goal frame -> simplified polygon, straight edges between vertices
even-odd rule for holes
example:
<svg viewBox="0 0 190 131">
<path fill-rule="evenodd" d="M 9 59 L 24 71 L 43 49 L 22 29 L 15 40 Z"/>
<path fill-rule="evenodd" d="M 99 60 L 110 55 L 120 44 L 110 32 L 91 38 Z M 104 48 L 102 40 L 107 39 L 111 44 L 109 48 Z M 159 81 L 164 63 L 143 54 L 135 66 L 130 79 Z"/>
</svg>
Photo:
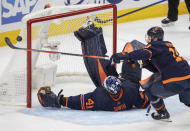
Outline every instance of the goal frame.
<svg viewBox="0 0 190 131">
<path fill-rule="evenodd" d="M 27 48 L 30 49 L 31 49 L 32 45 L 32 24 L 35 23 L 41 22 L 43 21 L 56 19 L 70 16 L 74 16 L 79 14 L 83 14 L 95 11 L 98 11 L 106 9 L 112 9 L 113 11 L 113 51 L 111 52 L 116 53 L 117 51 L 117 6 L 114 4 L 109 4 L 107 5 L 103 5 L 95 7 L 87 8 L 88 9 L 83 9 L 75 11 L 58 14 L 42 17 L 30 19 L 27 22 Z M 27 99 L 26 97 L 27 104 L 27 108 L 31 108 L 32 106 L 32 53 L 31 51 L 27 51 Z"/>
</svg>

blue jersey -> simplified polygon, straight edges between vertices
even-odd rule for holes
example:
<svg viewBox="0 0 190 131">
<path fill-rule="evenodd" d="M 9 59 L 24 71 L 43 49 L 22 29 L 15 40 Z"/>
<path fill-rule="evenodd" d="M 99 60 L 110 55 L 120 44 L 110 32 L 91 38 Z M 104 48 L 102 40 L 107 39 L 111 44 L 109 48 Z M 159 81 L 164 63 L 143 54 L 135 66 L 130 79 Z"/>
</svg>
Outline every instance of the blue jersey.
<svg viewBox="0 0 190 131">
<path fill-rule="evenodd" d="M 99 87 L 97 88 L 92 92 L 85 94 L 81 94 L 77 96 L 74 96 L 66 97 L 66 106 L 72 109 L 83 110 L 96 110 L 111 111 L 115 111 L 128 110 L 132 108 L 134 106 L 138 108 L 143 108 L 147 107 L 148 103 L 148 99 L 146 95 L 142 92 L 139 91 L 139 85 L 129 81 L 130 80 L 125 80 L 122 85 L 122 87 L 118 98 L 116 99 L 110 94 L 102 87 Z"/>
<path fill-rule="evenodd" d="M 145 48 L 131 52 L 130 54 L 129 52 L 129 59 L 132 60 L 146 60 L 150 59 L 153 64 L 161 74 L 162 76 L 162 83 L 165 84 L 178 81 L 185 80 L 190 78 L 190 68 L 187 62 L 184 58 L 180 56 L 176 49 L 171 42 L 165 41 L 155 41 L 150 43 L 145 47 Z"/>
</svg>

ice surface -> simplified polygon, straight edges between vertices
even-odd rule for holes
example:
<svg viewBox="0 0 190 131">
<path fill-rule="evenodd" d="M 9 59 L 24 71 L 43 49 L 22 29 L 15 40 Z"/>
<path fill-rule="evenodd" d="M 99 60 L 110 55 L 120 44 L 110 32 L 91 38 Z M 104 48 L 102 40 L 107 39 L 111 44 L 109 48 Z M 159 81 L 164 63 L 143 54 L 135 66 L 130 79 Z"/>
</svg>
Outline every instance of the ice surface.
<svg viewBox="0 0 190 131">
<path fill-rule="evenodd" d="M 147 109 L 135 109 L 127 111 L 114 112 L 100 111 L 81 111 L 64 108 L 60 110 L 49 108 L 51 109 L 47 109 L 40 107 L 34 107 L 36 108 L 20 110 L 22 112 L 27 114 L 45 117 L 60 120 L 75 123 L 85 125 L 107 125 L 111 124 L 111 125 L 128 123 L 137 122 L 148 120 L 151 120 L 151 117 L 147 116 L 145 116 L 146 110 Z M 188 107 L 187 107 L 178 101 L 178 96 L 175 96 L 168 98 L 165 102 L 167 106 L 166 106 L 171 115 L 180 113 L 188 110 Z M 151 109 L 150 113 L 154 111 L 155 110 Z"/>
</svg>

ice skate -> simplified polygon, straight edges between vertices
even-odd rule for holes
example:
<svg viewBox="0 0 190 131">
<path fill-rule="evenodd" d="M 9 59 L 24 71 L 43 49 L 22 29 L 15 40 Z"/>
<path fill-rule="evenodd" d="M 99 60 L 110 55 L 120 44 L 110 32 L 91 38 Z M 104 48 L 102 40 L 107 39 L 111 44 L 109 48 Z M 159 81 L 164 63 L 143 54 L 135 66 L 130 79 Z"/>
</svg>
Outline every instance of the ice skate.
<svg viewBox="0 0 190 131">
<path fill-rule="evenodd" d="M 170 115 L 166 109 L 163 109 L 165 110 L 161 113 L 159 113 L 155 112 L 151 114 L 152 118 L 156 120 L 159 120 L 168 122 L 172 122 L 170 119 Z"/>
<path fill-rule="evenodd" d="M 166 18 L 161 21 L 163 27 L 170 26 L 175 24 L 175 21 L 168 19 L 170 18 Z"/>
</svg>

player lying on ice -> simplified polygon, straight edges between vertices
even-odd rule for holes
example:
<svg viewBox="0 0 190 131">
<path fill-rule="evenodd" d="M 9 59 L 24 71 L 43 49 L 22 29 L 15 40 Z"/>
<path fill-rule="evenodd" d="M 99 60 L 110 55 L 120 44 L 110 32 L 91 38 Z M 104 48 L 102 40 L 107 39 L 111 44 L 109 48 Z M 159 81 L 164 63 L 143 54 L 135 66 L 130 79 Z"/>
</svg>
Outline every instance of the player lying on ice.
<svg viewBox="0 0 190 131">
<path fill-rule="evenodd" d="M 129 110 L 135 107 L 136 108 L 145 108 L 148 106 L 149 102 L 147 96 L 141 91 L 139 91 L 139 85 L 130 81 L 131 80 L 126 80 L 122 82 L 117 78 L 113 76 L 108 76 L 104 81 L 103 86 L 97 88 L 92 92 L 86 94 L 82 94 L 75 96 L 63 97 L 65 96 L 61 94 L 62 89 L 58 95 L 58 96 L 52 92 L 50 87 L 41 87 L 38 93 L 38 97 L 42 106 L 45 107 L 54 107 L 61 108 L 61 106 L 66 107 L 73 109 L 80 110 L 91 110 L 95 111 L 99 110 L 106 111 L 114 111 Z"/>
<path fill-rule="evenodd" d="M 164 36 L 164 32 L 162 28 L 160 27 L 151 27 L 147 32 L 147 38 L 146 40 L 148 44 L 145 48 L 137 50 L 134 51 L 129 53 L 125 52 L 113 54 L 111 58 L 114 62 L 115 63 L 119 63 L 121 59 L 122 60 L 133 60 L 131 61 L 143 60 L 146 68 L 155 73 L 151 78 L 151 84 L 147 85 L 145 90 L 150 102 L 155 109 L 157 113 L 152 113 L 152 118 L 153 118 L 157 120 L 170 118 L 170 116 L 167 110 L 166 109 L 163 99 L 174 95 L 179 94 L 180 103 L 181 102 L 185 104 L 185 105 L 190 106 L 190 68 L 187 62 L 184 58 L 180 56 L 176 49 L 171 42 L 163 40 Z"/>
<path fill-rule="evenodd" d="M 110 111 L 114 111 L 129 110 L 134 108 L 146 108 L 149 104 L 148 98 L 145 93 L 139 90 L 140 84 L 139 86 L 139 81 L 141 78 L 141 71 L 142 71 L 138 62 L 134 62 L 124 61 L 122 65 L 122 71 L 120 79 L 115 67 L 111 64 L 110 60 L 99 58 L 96 59 L 88 57 L 84 57 L 84 62 L 90 77 L 93 82 L 97 88 L 92 92 L 85 94 L 81 94 L 76 96 L 72 96 L 66 97 L 61 93 L 62 89 L 58 95 L 57 95 L 52 92 L 50 87 L 41 87 L 38 92 L 38 97 L 40 104 L 44 107 L 52 107 L 61 108 L 61 106 L 66 107 L 73 109 L 80 110 L 95 110 Z M 75 32 L 75 36 L 81 41 L 83 56 L 97 56 L 106 57 L 107 50 L 104 41 L 102 32 L 102 28 L 95 27 L 94 24 L 86 28 L 82 28 Z M 140 48 L 144 45 L 137 41 L 132 41 L 131 43 L 127 43 L 124 49 L 127 51 L 132 49 Z"/>
</svg>

